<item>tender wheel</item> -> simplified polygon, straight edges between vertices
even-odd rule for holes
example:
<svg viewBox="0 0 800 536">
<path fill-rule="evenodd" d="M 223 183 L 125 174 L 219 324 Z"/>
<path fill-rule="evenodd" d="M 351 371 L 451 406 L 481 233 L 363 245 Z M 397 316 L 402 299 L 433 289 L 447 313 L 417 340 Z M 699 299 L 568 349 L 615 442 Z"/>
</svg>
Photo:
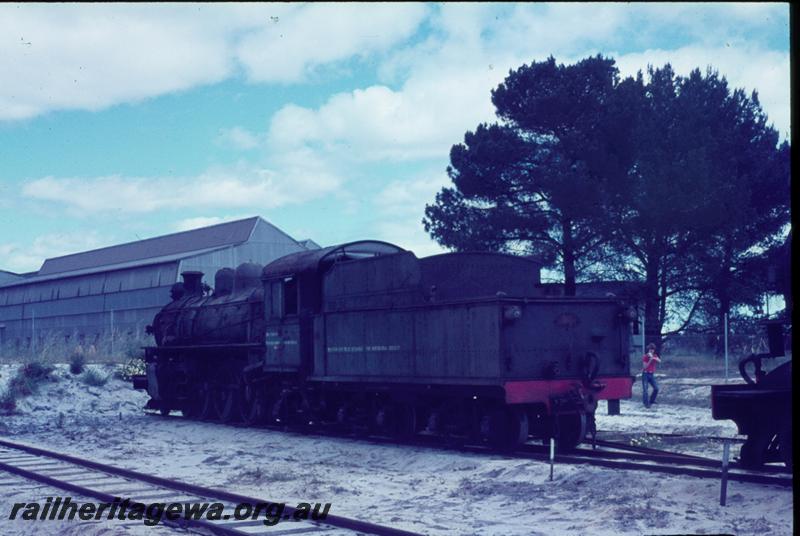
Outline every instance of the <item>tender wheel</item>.
<svg viewBox="0 0 800 536">
<path fill-rule="evenodd" d="M 416 435 L 417 431 L 417 413 L 414 407 L 403 404 L 397 404 L 395 405 L 387 404 L 380 407 L 375 414 L 373 421 L 373 425 L 375 432 L 382 434 L 386 434 L 401 441 L 407 441 Z"/>
<path fill-rule="evenodd" d="M 758 432 L 748 435 L 740 450 L 740 463 L 744 468 L 756 469 L 761 467 L 765 461 L 765 456 L 771 437 L 771 436 L 762 432 Z"/>
<path fill-rule="evenodd" d="M 270 413 L 270 417 L 277 422 L 286 425 L 308 424 L 310 411 L 307 401 L 300 392 L 288 390 L 283 390 L 272 405 Z"/>
<path fill-rule="evenodd" d="M 792 427 L 791 416 L 783 418 L 778 436 L 778 446 L 781 459 L 788 469 L 793 470 L 793 464 Z"/>
<path fill-rule="evenodd" d="M 488 411 L 482 416 L 479 427 L 480 438 L 494 448 L 502 450 L 512 449 L 526 441 L 529 434 L 529 424 L 526 412 L 508 408 L 502 407 Z"/>
<path fill-rule="evenodd" d="M 567 452 L 572 450 L 583 441 L 587 432 L 587 417 L 585 413 L 579 412 L 580 413 L 561 414 L 556 417 L 556 447 L 559 452 Z"/>
</svg>

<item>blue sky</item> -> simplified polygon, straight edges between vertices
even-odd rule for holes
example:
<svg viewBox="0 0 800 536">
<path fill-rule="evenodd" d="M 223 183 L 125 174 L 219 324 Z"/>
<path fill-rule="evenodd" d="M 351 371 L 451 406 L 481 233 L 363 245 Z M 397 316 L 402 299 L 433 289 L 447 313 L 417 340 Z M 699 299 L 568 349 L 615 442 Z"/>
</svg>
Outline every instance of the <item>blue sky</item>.
<svg viewBox="0 0 800 536">
<path fill-rule="evenodd" d="M 127 4 L 0 4 L 0 247 L 0 269 L 19 272 L 37 270 L 45 258 L 258 214 L 298 239 L 311 238 L 324 245 L 364 238 L 386 239 L 423 255 L 440 251 L 421 228 L 424 207 L 448 181 L 445 171 L 450 147 L 481 122 L 494 119 L 489 93 L 512 68 L 552 55 L 565 64 L 599 52 L 615 58 L 623 75 L 670 61 L 680 74 L 713 64 L 734 86 L 758 91 L 764 108 L 785 139 L 789 132 L 789 4 L 608 4 L 403 4 Z"/>
</svg>

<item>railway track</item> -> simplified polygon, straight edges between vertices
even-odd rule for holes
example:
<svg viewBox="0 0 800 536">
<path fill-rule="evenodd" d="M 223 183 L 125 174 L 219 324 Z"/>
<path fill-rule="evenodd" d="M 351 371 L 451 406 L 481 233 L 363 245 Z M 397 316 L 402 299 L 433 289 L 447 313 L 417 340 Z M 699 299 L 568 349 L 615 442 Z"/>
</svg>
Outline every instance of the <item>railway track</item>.
<svg viewBox="0 0 800 536">
<path fill-rule="evenodd" d="M 189 504 L 222 503 L 225 513 L 220 520 L 181 518 L 172 520 L 159 516 L 159 521 L 166 525 L 195 530 L 199 532 L 234 536 L 263 534 L 276 535 L 323 533 L 333 535 L 371 534 L 381 536 L 418 536 L 417 533 L 364 521 L 330 514 L 319 520 L 304 519 L 294 521 L 295 508 L 287 504 L 282 512 L 281 521 L 271 526 L 264 524 L 265 517 L 237 520 L 230 513 L 236 511 L 237 505 L 255 505 L 280 502 L 242 495 L 142 473 L 10 441 L 0 440 L 0 470 L 55 488 L 108 503 L 119 503 L 127 498 L 130 504 L 139 503 L 147 505 L 155 503 L 168 504 L 172 503 Z M 5 481 L 0 477 L 0 483 L 7 482 L 13 485 L 13 481 Z"/>
<path fill-rule="evenodd" d="M 595 445 L 602 448 L 598 449 L 582 447 L 568 454 L 556 454 L 555 463 L 592 465 L 625 470 L 636 470 L 719 480 L 721 476 L 721 461 L 699 456 L 604 440 L 596 440 Z M 465 445 L 457 439 L 451 442 L 444 438 L 432 436 L 418 436 L 412 440 L 400 440 L 379 436 L 370 436 L 344 432 L 340 430 L 318 427 L 313 430 L 313 435 L 351 439 L 374 444 L 391 445 L 398 444 L 471 453 L 495 454 L 499 453 L 483 445 Z M 791 487 L 793 482 L 790 471 L 783 467 L 767 466 L 758 472 L 743 469 L 735 462 L 729 464 L 728 480 L 784 487 Z M 504 456 L 549 462 L 549 447 L 528 443 L 513 451 L 501 452 Z M 308 430 L 296 427 L 263 424 L 259 427 L 308 436 Z M 155 413 L 150 414 L 164 418 L 183 418 L 176 416 L 165 417 Z M 232 426 L 243 426 L 236 424 L 228 424 Z"/>
<path fill-rule="evenodd" d="M 646 453 L 636 452 L 622 452 L 610 450 L 596 450 L 580 448 L 569 454 L 555 455 L 555 463 L 582 464 L 625 470 L 637 470 L 677 475 L 682 475 L 719 480 L 721 476 L 721 461 L 705 458 L 666 452 L 667 451 Z M 788 471 L 777 467 L 769 467 L 761 472 L 746 471 L 736 464 L 729 464 L 728 480 L 784 487 L 792 487 L 793 481 Z M 543 448 L 527 444 L 523 450 L 525 456 L 538 460 L 545 461 L 549 459 Z"/>
</svg>

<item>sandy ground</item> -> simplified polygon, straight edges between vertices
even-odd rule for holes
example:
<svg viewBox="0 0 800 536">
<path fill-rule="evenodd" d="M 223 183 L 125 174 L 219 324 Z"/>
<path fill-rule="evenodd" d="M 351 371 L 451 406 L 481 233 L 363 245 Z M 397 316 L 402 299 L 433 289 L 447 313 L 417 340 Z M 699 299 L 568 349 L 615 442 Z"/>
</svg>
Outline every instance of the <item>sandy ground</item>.
<svg viewBox="0 0 800 536">
<path fill-rule="evenodd" d="M 142 415 L 147 396 L 114 379 L 102 387 L 87 387 L 60 365 L 54 382 L 44 385 L 38 394 L 21 401 L 15 414 L 0 417 L 0 436 L 129 468 L 273 500 L 332 503 L 330 512 L 434 535 L 469 534 L 523 535 L 579 534 L 615 535 L 664 534 L 793 534 L 793 491 L 736 482 L 729 483 L 727 508 L 719 506 L 719 482 L 701 479 L 587 467 L 556 466 L 554 481 L 548 481 L 549 465 L 494 455 L 474 455 L 430 449 L 371 444 L 356 440 L 307 436 L 261 429 L 250 429 Z M 642 405 L 638 381 L 632 399 L 623 401 L 621 416 L 607 416 L 604 404 L 598 409 L 598 427 L 604 434 L 640 437 L 654 447 L 679 448 L 645 432 L 688 435 L 679 446 L 685 451 L 719 457 L 722 449 L 720 442 L 691 439 L 696 436 L 737 437 L 733 423 L 712 421 L 708 403 L 710 379 L 684 379 L 659 376 L 662 387 L 661 402 L 646 410 Z M 12 503 L 35 500 L 50 492 L 30 488 L 0 488 L 0 534 L 154 534 L 167 533 L 136 525 L 55 525 L 7 520 Z M 13 372 L 14 365 L 0 365 L 0 390 Z"/>
</svg>

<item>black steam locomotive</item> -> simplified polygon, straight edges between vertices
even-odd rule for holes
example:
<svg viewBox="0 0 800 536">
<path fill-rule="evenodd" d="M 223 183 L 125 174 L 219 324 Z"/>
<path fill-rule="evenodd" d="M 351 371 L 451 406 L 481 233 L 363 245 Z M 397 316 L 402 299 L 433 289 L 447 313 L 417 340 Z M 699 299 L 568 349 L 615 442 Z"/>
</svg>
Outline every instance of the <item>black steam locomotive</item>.
<svg viewBox="0 0 800 536">
<path fill-rule="evenodd" d="M 146 349 L 147 375 L 133 382 L 152 396 L 147 407 L 166 413 L 178 409 L 188 418 L 254 423 L 336 424 L 400 438 L 426 434 L 460 437 L 506 448 L 532 437 L 556 437 L 559 449 L 573 448 L 593 429 L 597 400 L 628 398 L 631 394 L 629 351 L 631 308 L 615 299 L 545 298 L 539 277 L 539 265 L 531 260 L 510 255 L 487 253 L 451 253 L 422 258 L 386 242 L 363 241 L 286 255 L 262 268 L 251 263 L 217 271 L 213 293 L 208 293 L 200 272 L 183 272 L 183 282 L 173 286 L 173 300 L 156 315 L 151 329 L 157 345 Z"/>
</svg>

